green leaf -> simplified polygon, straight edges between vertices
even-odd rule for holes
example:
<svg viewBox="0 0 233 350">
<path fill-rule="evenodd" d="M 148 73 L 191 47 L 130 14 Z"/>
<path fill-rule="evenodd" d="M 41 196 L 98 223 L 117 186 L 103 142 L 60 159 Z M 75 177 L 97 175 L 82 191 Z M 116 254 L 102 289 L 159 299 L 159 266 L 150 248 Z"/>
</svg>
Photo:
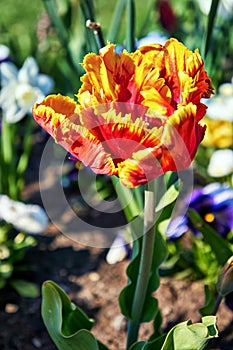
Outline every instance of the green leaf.
<svg viewBox="0 0 233 350">
<path fill-rule="evenodd" d="M 154 297 L 151 296 L 154 291 L 159 287 L 160 281 L 159 272 L 159 268 L 161 264 L 164 260 L 167 254 L 167 251 L 165 242 L 162 236 L 156 227 L 155 241 L 155 245 L 153 257 L 151 275 L 148 286 L 146 300 L 144 308 L 144 312 L 142 318 L 142 322 L 148 322 L 156 317 L 158 312 L 157 301 Z"/>
<path fill-rule="evenodd" d="M 140 341 L 135 343 L 128 349 L 131 350 L 143 350 L 144 348 L 144 346 L 148 343 L 145 341 Z"/>
<path fill-rule="evenodd" d="M 10 285 L 18 292 L 18 294 L 24 297 L 34 298 L 39 296 L 40 295 L 40 291 L 37 285 L 34 283 L 23 280 L 17 279 L 18 280 L 14 279 L 15 280 L 10 281 Z"/>
<path fill-rule="evenodd" d="M 163 346 L 166 336 L 165 334 L 157 338 L 152 341 L 150 341 L 148 342 L 143 350 L 161 350 L 162 346 Z"/>
<path fill-rule="evenodd" d="M 117 194 L 119 198 L 119 200 L 124 211 L 127 221 L 129 222 L 139 215 L 142 211 L 143 210 L 142 203 L 138 198 L 141 196 L 138 192 L 141 190 L 137 189 L 137 188 L 133 190 L 122 185 L 121 184 L 119 180 L 116 176 L 112 176 L 111 179 Z"/>
<path fill-rule="evenodd" d="M 177 185 L 177 183 L 174 184 L 169 187 L 169 188 L 162 197 L 159 202 L 157 206 L 156 207 L 156 212 L 158 212 L 164 208 L 165 207 L 174 202 L 177 198 L 179 194 L 179 189 Z"/>
<path fill-rule="evenodd" d="M 6 284 L 6 280 L 4 277 L 3 279 L 1 275 L 0 277 L 0 289 L 4 288 Z"/>
<path fill-rule="evenodd" d="M 25 172 L 28 165 L 29 159 L 31 152 L 32 144 L 33 126 L 33 122 L 31 116 L 27 116 L 26 123 L 25 131 L 22 148 L 23 150 L 21 154 L 18 162 L 16 171 L 17 173 L 17 188 L 19 192 L 19 194 L 21 194 L 25 183 Z"/>
<path fill-rule="evenodd" d="M 13 270 L 14 268 L 12 264 L 7 262 L 6 263 L 4 262 L 0 262 L 0 276 L 7 279 L 8 277 L 9 279 L 13 272 Z"/>
<path fill-rule="evenodd" d="M 163 344 L 165 339 L 165 335 L 162 336 L 152 341 L 140 341 L 135 343 L 131 346 L 129 350 L 160 350 Z"/>
<path fill-rule="evenodd" d="M 205 42 L 205 47 L 204 56 L 206 57 L 209 51 L 211 39 L 213 31 L 215 19 L 217 14 L 218 4 L 219 6 L 219 0 L 212 0 L 210 11 L 208 17 L 208 22 L 206 35 Z"/>
<path fill-rule="evenodd" d="M 137 344 L 133 345 L 132 349 L 129 350 L 203 350 L 209 340 L 214 337 L 217 337 L 218 333 L 216 326 L 216 316 L 207 316 L 202 318 L 202 323 L 198 323 L 194 324 L 189 320 L 181 323 L 173 327 L 169 332 L 163 342 L 164 337 L 162 336 L 158 338 L 151 342 L 147 342 L 142 344 L 141 348 L 136 346 Z"/>
<path fill-rule="evenodd" d="M 116 42 L 117 36 L 119 32 L 120 25 L 122 20 L 124 10 L 126 5 L 126 1 L 124 0 L 118 0 L 117 4 L 116 4 L 112 19 L 110 23 L 110 28 L 107 35 L 107 39 L 112 43 Z"/>
<path fill-rule="evenodd" d="M 205 295 L 205 303 L 204 305 L 199 311 L 202 316 L 209 315 L 211 314 L 214 308 L 216 300 L 216 289 L 215 291 L 209 286 L 205 285 L 204 287 Z"/>
<path fill-rule="evenodd" d="M 72 303 L 64 291 L 52 281 L 45 281 L 42 287 L 42 317 L 49 334 L 59 350 L 99 350 L 98 342 L 89 331 L 93 325 L 93 320 L 91 320 L 77 307 Z"/>
<path fill-rule="evenodd" d="M 127 268 L 126 272 L 128 277 L 128 283 L 126 287 L 122 289 L 122 290 L 119 296 L 119 303 L 121 310 L 122 314 L 129 319 L 131 318 L 131 314 L 133 298 L 137 279 L 137 272 L 139 268 L 140 260 L 140 256 L 139 252 L 141 251 L 142 241 L 142 237 L 138 238 L 140 239 L 134 241 L 133 244 L 133 256 L 130 263 Z"/>
<path fill-rule="evenodd" d="M 60 41 L 64 50 L 65 50 L 67 59 L 69 62 L 75 73 L 79 76 L 82 74 L 82 69 L 81 67 L 76 60 L 71 51 L 69 43 L 69 33 L 68 29 L 62 19 L 59 15 L 57 9 L 56 2 L 53 0 L 43 0 L 45 7 L 46 10 L 51 19 L 51 21 L 56 29 Z"/>
<path fill-rule="evenodd" d="M 157 229 L 155 240 L 155 247 L 153 256 L 151 276 L 150 277 L 142 316 L 141 322 L 148 322 L 152 320 L 156 317 L 158 310 L 158 304 L 157 300 L 150 295 L 159 287 L 159 277 L 158 270 L 160 265 L 164 259 L 166 255 L 166 247 L 163 239 Z M 133 299 L 137 281 L 137 277 L 139 268 L 140 260 L 140 254 L 142 246 L 142 236 L 138 240 L 134 241 L 134 256 L 126 271 L 129 279 L 128 285 L 121 291 L 119 298 L 119 302 L 121 309 L 122 314 L 126 316 L 129 319 L 131 319 L 131 314 Z"/>
<path fill-rule="evenodd" d="M 220 236 L 207 224 L 195 210 L 189 209 L 188 212 L 189 217 L 194 226 L 202 233 L 205 240 L 211 247 L 219 263 L 219 264 L 224 265 L 228 259 L 232 256 L 233 252 L 231 247 L 230 246 L 227 241 Z"/>
<path fill-rule="evenodd" d="M 152 341 L 156 339 L 161 338 L 162 334 L 163 334 L 161 329 L 162 325 L 162 320 L 163 322 L 161 311 L 160 313 L 159 307 L 156 316 L 154 317 L 153 324 L 153 328 L 154 330 L 149 339 L 149 341 Z"/>
</svg>

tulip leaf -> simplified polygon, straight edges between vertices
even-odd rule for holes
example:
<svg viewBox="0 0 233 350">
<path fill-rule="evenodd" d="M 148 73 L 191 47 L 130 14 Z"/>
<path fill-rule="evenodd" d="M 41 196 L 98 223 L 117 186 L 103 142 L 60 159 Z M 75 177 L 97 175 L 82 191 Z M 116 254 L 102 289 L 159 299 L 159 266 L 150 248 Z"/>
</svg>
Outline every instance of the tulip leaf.
<svg viewBox="0 0 233 350">
<path fill-rule="evenodd" d="M 165 340 L 161 350 L 200 350 L 204 349 L 210 339 L 217 336 L 218 334 L 216 326 L 216 316 L 206 316 L 202 318 L 202 323 L 198 323 L 194 324 L 190 321 L 183 322 L 177 325 L 170 330 Z M 148 350 L 150 349 L 148 346 Z"/>
<path fill-rule="evenodd" d="M 33 297 L 37 297 L 41 294 L 40 293 L 38 286 L 34 283 L 26 281 L 26 280 L 15 279 L 11 281 L 10 282 L 11 286 L 18 292 L 18 294 L 24 297 L 35 298 Z"/>
<path fill-rule="evenodd" d="M 117 194 L 127 220 L 129 222 L 139 215 L 142 211 L 143 207 L 142 206 L 142 201 L 140 201 L 140 192 L 139 194 L 140 189 L 137 189 L 137 188 L 133 190 L 122 185 L 121 184 L 119 180 L 116 176 L 112 176 L 111 179 Z"/>
<path fill-rule="evenodd" d="M 119 32 L 120 25 L 122 21 L 123 13 L 125 9 L 126 5 L 126 1 L 124 0 L 118 0 L 118 1 L 115 7 L 112 19 L 110 23 L 110 28 L 107 35 L 107 39 L 111 42 L 116 42 L 116 39 Z"/>
<path fill-rule="evenodd" d="M 155 247 L 153 255 L 152 268 L 151 275 L 149 280 L 145 302 L 141 319 L 141 322 L 148 322 L 154 319 L 158 312 L 158 304 L 157 300 L 151 294 L 158 288 L 159 284 L 159 279 L 158 270 L 160 265 L 164 259 L 166 255 L 166 247 L 163 239 L 158 230 L 156 230 L 155 243 Z M 121 291 L 119 298 L 119 303 L 121 308 L 121 312 L 129 319 L 131 319 L 131 315 L 133 299 L 137 281 L 138 273 L 139 268 L 142 244 L 142 236 L 138 240 L 134 241 L 134 255 L 126 271 L 129 279 L 128 285 Z"/>
<path fill-rule="evenodd" d="M 214 289 L 207 285 L 204 286 L 205 296 L 205 304 L 199 311 L 202 316 L 209 315 L 211 314 L 214 308 L 216 301 L 216 291 L 212 290 Z"/>
<path fill-rule="evenodd" d="M 188 212 L 189 217 L 194 226 L 202 233 L 205 240 L 211 247 L 219 263 L 219 264 L 224 265 L 228 259 L 230 257 L 231 257 L 233 252 L 232 249 L 225 239 L 224 239 L 204 221 L 201 217 L 195 210 L 189 209 Z"/>
<path fill-rule="evenodd" d="M 162 336 L 158 338 L 153 341 L 145 342 L 140 342 L 136 343 L 131 346 L 130 350 L 203 350 L 207 344 L 210 339 L 218 336 L 218 332 L 216 326 L 216 316 L 206 316 L 202 318 L 202 323 L 198 323 L 194 324 L 189 320 L 178 324 L 171 329 L 168 333 L 166 337 Z"/>
<path fill-rule="evenodd" d="M 143 350 L 144 348 L 144 346 L 148 343 L 145 341 L 140 341 L 135 343 L 128 349 L 131 350 Z"/>
<path fill-rule="evenodd" d="M 169 188 L 162 197 L 159 202 L 157 206 L 156 207 L 156 212 L 158 212 L 170 204 L 174 202 L 177 198 L 179 194 L 179 188 L 177 187 L 177 183 L 174 184 L 169 187 Z"/>
<path fill-rule="evenodd" d="M 93 350 L 108 349 L 102 344 L 98 343 L 90 331 L 93 325 L 93 321 L 86 316 L 84 312 L 72 303 L 66 294 L 58 285 L 51 281 L 45 281 L 42 287 L 42 317 L 50 336 L 59 350 Z"/>
</svg>

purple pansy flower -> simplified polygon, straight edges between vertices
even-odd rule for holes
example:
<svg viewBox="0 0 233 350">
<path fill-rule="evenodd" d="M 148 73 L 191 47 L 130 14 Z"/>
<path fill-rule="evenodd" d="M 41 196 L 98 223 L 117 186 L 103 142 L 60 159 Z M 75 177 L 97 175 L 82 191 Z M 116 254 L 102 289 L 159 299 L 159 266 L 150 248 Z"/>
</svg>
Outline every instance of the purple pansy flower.
<svg viewBox="0 0 233 350">
<path fill-rule="evenodd" d="M 202 188 L 195 189 L 185 200 L 185 204 L 189 203 L 189 208 L 196 210 L 199 214 L 220 236 L 225 237 L 233 228 L 233 189 L 225 185 L 218 183 L 212 183 Z M 194 234 L 198 235 L 201 233 L 192 225 L 186 213 L 184 216 L 180 215 L 171 221 L 166 232 L 166 236 L 170 239 L 174 239 L 178 238 L 190 229 Z"/>
</svg>

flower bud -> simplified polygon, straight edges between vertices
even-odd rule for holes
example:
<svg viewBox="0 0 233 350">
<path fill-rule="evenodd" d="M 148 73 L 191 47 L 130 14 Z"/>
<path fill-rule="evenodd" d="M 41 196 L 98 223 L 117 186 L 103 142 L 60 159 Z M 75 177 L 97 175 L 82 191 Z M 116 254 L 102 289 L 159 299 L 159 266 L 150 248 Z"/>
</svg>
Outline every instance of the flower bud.
<svg viewBox="0 0 233 350">
<path fill-rule="evenodd" d="M 233 256 L 231 256 L 228 260 L 219 274 L 217 285 L 218 292 L 223 296 L 225 296 L 232 292 L 233 292 Z"/>
</svg>

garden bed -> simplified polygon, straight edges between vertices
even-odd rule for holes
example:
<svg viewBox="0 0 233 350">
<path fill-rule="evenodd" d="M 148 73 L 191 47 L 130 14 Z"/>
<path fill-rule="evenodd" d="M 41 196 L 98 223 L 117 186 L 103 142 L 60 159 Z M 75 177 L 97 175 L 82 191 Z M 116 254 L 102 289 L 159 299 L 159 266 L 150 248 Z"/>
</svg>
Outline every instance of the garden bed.
<svg viewBox="0 0 233 350">
<path fill-rule="evenodd" d="M 105 260 L 106 250 L 81 246 L 57 232 L 51 224 L 49 231 L 43 236 L 38 236 L 38 245 L 29 251 L 26 258 L 33 270 L 31 278 L 40 288 L 44 280 L 50 279 L 59 284 L 69 295 L 74 302 L 96 321 L 93 331 L 98 338 L 113 350 L 123 350 L 126 336 L 126 322 L 120 312 L 117 299 L 120 291 L 126 282 L 125 270 L 129 261 L 124 261 L 115 265 L 108 265 Z M 49 337 L 42 321 L 40 313 L 41 298 L 25 298 L 18 296 L 13 290 L 5 289 L 1 294 L 1 300 L 0 321 L 2 329 L 0 335 L 0 350 L 12 350 L 17 349 L 32 350 L 36 349 L 51 350 L 56 349 Z M 191 319 L 196 323 L 199 319 L 198 309 L 203 305 L 203 282 L 191 282 L 187 280 L 180 280 L 164 278 L 156 294 L 163 314 L 163 327 L 167 330 L 176 323 Z M 220 307 L 218 318 L 219 338 L 210 342 L 208 348 L 212 350 L 229 350 L 233 348 L 233 329 L 232 314 L 223 303 Z M 140 336 L 143 340 L 149 336 L 151 328 L 151 324 L 143 324 Z"/>
</svg>

